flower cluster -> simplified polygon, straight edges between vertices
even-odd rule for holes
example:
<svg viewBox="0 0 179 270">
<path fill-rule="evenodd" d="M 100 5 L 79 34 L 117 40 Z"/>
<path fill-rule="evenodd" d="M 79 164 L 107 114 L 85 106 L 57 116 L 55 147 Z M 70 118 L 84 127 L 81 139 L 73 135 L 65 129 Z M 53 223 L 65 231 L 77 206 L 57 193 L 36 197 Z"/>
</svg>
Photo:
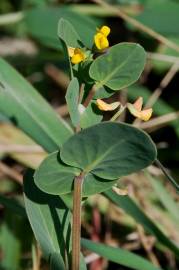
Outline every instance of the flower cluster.
<svg viewBox="0 0 179 270">
<path fill-rule="evenodd" d="M 110 28 L 107 26 L 103 26 L 99 29 L 97 29 L 97 33 L 94 36 L 94 43 L 96 47 L 97 50 L 102 51 L 107 48 L 109 47 L 109 42 L 107 38 L 110 33 Z M 71 59 L 72 64 L 78 64 L 81 62 L 86 61 L 84 60 L 88 57 L 87 56 L 84 49 L 79 48 L 75 48 L 69 47 L 68 49 L 68 53 Z"/>
<path fill-rule="evenodd" d="M 151 118 L 152 114 L 152 108 L 142 110 L 143 100 L 142 96 L 141 98 L 140 96 L 133 104 L 129 103 L 126 104 L 126 106 L 123 106 L 119 103 L 121 102 L 116 102 L 109 104 L 98 98 L 96 103 L 99 109 L 103 111 L 112 111 L 114 110 L 121 105 L 123 107 L 120 110 L 121 114 L 123 112 L 125 108 L 128 108 L 129 112 L 134 116 L 139 119 L 144 121 L 148 121 Z"/>
<path fill-rule="evenodd" d="M 148 121 L 150 118 L 152 114 L 152 110 L 151 108 L 142 110 L 143 101 L 142 97 L 139 97 L 133 104 L 129 103 L 127 103 L 124 107 L 120 102 L 116 102 L 109 104 L 104 101 L 100 99 L 97 99 L 96 104 L 101 111 L 112 111 L 120 107 L 117 113 L 115 114 L 118 116 L 127 108 L 132 115 L 139 119 L 144 121 Z M 108 26 L 102 26 L 101 28 L 97 30 L 96 34 L 94 36 L 94 42 L 96 51 L 102 51 L 102 52 L 109 47 L 109 43 L 108 38 L 109 35 L 111 30 Z M 88 51 L 84 48 L 75 48 L 69 47 L 68 49 L 68 53 L 71 59 L 71 63 L 74 64 L 78 64 L 85 61 L 89 56 L 89 51 Z"/>
</svg>

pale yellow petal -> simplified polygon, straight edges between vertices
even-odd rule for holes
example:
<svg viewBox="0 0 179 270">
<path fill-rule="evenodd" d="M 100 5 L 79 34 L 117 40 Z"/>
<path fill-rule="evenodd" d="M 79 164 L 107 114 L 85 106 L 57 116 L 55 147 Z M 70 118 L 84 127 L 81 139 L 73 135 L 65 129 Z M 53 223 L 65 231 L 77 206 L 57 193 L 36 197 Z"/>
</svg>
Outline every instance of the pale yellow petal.
<svg viewBox="0 0 179 270">
<path fill-rule="evenodd" d="M 141 97 L 139 97 L 133 104 L 134 108 L 139 111 L 143 110 L 142 109 L 143 102 L 143 98 Z"/>
<path fill-rule="evenodd" d="M 78 48 L 75 48 L 74 51 L 74 53 L 72 57 L 71 56 L 71 61 L 73 64 L 77 64 L 85 60 L 86 57 L 82 50 Z"/>
<path fill-rule="evenodd" d="M 103 111 L 112 111 L 116 109 L 116 108 L 120 106 L 120 102 L 116 102 L 109 104 L 100 99 L 97 99 L 96 103 L 99 109 Z"/>
<path fill-rule="evenodd" d="M 153 108 L 148 108 L 150 109 L 143 110 L 140 112 L 141 116 L 140 114 L 140 119 L 144 121 L 147 121 L 151 118 L 153 110 L 151 109 Z"/>
<path fill-rule="evenodd" d="M 81 54 L 74 54 L 71 59 L 71 61 L 73 64 L 77 64 L 83 61 L 83 56 L 82 58 Z"/>
<path fill-rule="evenodd" d="M 136 117 L 139 118 L 140 118 L 140 114 L 141 112 L 135 108 L 133 104 L 129 103 L 127 103 L 127 107 L 131 114 Z"/>
<path fill-rule="evenodd" d="M 74 54 L 75 48 L 71 47 L 68 47 L 68 53 L 71 58 Z"/>
</svg>

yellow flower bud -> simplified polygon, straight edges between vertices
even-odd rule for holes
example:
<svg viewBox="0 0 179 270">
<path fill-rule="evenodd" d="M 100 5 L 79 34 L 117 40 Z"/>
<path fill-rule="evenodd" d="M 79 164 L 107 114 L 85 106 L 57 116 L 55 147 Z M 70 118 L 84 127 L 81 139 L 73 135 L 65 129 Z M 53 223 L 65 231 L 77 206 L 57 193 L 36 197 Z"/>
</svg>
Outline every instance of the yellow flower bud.
<svg viewBox="0 0 179 270">
<path fill-rule="evenodd" d="M 106 37 L 109 35 L 111 30 L 110 29 L 108 26 L 103 26 L 97 31 L 102 34 Z"/>
<path fill-rule="evenodd" d="M 71 58 L 71 62 L 74 64 L 77 64 L 85 60 L 86 57 L 82 50 L 78 48 L 75 48 L 73 54 L 71 49 L 71 51 L 69 54 Z M 71 56 L 70 54 L 71 53 Z"/>
<path fill-rule="evenodd" d="M 153 110 L 152 109 L 152 108 L 147 109 L 143 110 L 142 111 L 143 99 L 142 97 L 139 97 L 133 104 L 129 103 L 128 102 L 127 106 L 131 114 L 136 117 L 144 121 L 148 121 L 151 118 Z"/>
<path fill-rule="evenodd" d="M 103 26 L 99 29 L 97 29 L 97 32 L 94 37 L 94 42 L 98 50 L 103 50 L 109 47 L 109 43 L 107 37 L 110 33 L 110 28 L 107 26 Z"/>
<path fill-rule="evenodd" d="M 107 38 L 102 34 L 101 33 L 97 33 L 94 37 L 94 41 L 96 46 L 99 50 L 103 50 L 109 47 L 109 43 Z"/>
<path fill-rule="evenodd" d="M 99 109 L 103 111 L 111 111 L 115 110 L 118 106 L 119 108 L 120 102 L 116 102 L 109 104 L 100 99 L 97 99 L 96 103 Z"/>
</svg>

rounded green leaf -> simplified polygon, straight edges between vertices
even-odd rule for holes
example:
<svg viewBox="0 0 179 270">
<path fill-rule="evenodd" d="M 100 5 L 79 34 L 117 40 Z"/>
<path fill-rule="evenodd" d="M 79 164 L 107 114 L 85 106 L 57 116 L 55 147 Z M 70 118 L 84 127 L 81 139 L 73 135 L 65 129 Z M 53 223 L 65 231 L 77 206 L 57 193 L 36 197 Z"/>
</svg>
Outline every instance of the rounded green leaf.
<svg viewBox="0 0 179 270">
<path fill-rule="evenodd" d="M 60 38 L 61 39 L 65 42 L 67 46 L 72 47 L 81 47 L 81 39 L 78 34 L 75 30 L 72 24 L 66 20 L 62 18 L 59 20 L 58 29 L 58 34 Z"/>
<path fill-rule="evenodd" d="M 96 87 L 99 88 L 104 85 L 108 87 L 113 90 L 119 90 L 128 86 L 137 81 L 142 72 L 144 68 L 146 58 L 146 54 L 143 48 L 139 44 L 131 43 L 121 43 L 111 47 L 106 53 L 96 59 L 92 64 L 89 71 L 90 77 L 96 81 Z"/>
<path fill-rule="evenodd" d="M 80 174 L 81 170 L 77 168 L 69 166 L 63 163 L 60 158 L 59 152 L 55 152 L 51 154 L 41 163 L 41 164 L 39 168 L 36 171 L 34 175 L 34 179 L 37 186 L 43 191 L 50 194 L 57 194 L 55 195 L 65 194 L 71 192 L 73 188 L 73 183 L 74 177 Z"/>
<path fill-rule="evenodd" d="M 42 163 L 35 173 L 34 177 L 36 185 L 43 191 L 50 194 L 58 195 L 70 193 L 73 189 L 73 182 L 75 177 L 81 173 L 80 169 L 63 164 L 60 158 L 60 152 L 55 152 L 49 155 Z M 83 186 L 83 196 L 88 196 L 93 194 L 102 192 L 108 189 L 113 186 L 116 180 L 112 181 L 102 179 L 90 173 L 88 173 L 85 178 Z"/>
<path fill-rule="evenodd" d="M 140 130 L 127 124 L 121 123 L 104 122 L 88 128 L 77 134 L 69 138 L 62 147 L 60 153 L 62 161 L 68 165 L 80 168 L 86 174 L 90 173 L 104 179 L 113 180 L 125 175 L 138 171 L 150 165 L 156 158 L 156 148 L 148 135 Z"/>
</svg>

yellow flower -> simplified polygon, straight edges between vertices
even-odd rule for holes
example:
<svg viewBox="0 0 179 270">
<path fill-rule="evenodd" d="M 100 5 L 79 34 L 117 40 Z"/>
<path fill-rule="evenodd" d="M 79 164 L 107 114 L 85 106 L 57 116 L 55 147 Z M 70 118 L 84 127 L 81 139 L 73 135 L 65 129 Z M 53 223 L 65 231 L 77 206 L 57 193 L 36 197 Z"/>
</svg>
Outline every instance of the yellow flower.
<svg viewBox="0 0 179 270">
<path fill-rule="evenodd" d="M 109 35 L 111 30 L 110 29 L 108 26 L 102 26 L 99 30 L 98 28 L 98 33 L 100 33 L 104 35 L 106 37 Z"/>
<path fill-rule="evenodd" d="M 109 104 L 100 99 L 97 99 L 96 103 L 99 109 L 103 111 L 111 111 L 115 110 L 118 106 L 119 108 L 120 102 L 116 102 Z"/>
<path fill-rule="evenodd" d="M 97 30 L 97 32 L 94 37 L 94 41 L 96 46 L 99 50 L 103 50 L 109 47 L 109 43 L 107 37 L 110 33 L 110 28 L 107 26 L 102 26 L 101 28 Z"/>
<path fill-rule="evenodd" d="M 148 121 L 151 118 L 153 110 L 152 109 L 152 108 L 147 109 L 143 110 L 142 111 L 143 99 L 142 97 L 139 97 L 133 104 L 129 103 L 127 103 L 127 106 L 131 114 L 136 117 L 144 121 Z"/>
<path fill-rule="evenodd" d="M 68 47 L 68 53 L 71 58 L 71 62 L 74 64 L 77 64 L 85 60 L 86 57 L 84 53 L 81 49 L 77 48 Z"/>
</svg>

